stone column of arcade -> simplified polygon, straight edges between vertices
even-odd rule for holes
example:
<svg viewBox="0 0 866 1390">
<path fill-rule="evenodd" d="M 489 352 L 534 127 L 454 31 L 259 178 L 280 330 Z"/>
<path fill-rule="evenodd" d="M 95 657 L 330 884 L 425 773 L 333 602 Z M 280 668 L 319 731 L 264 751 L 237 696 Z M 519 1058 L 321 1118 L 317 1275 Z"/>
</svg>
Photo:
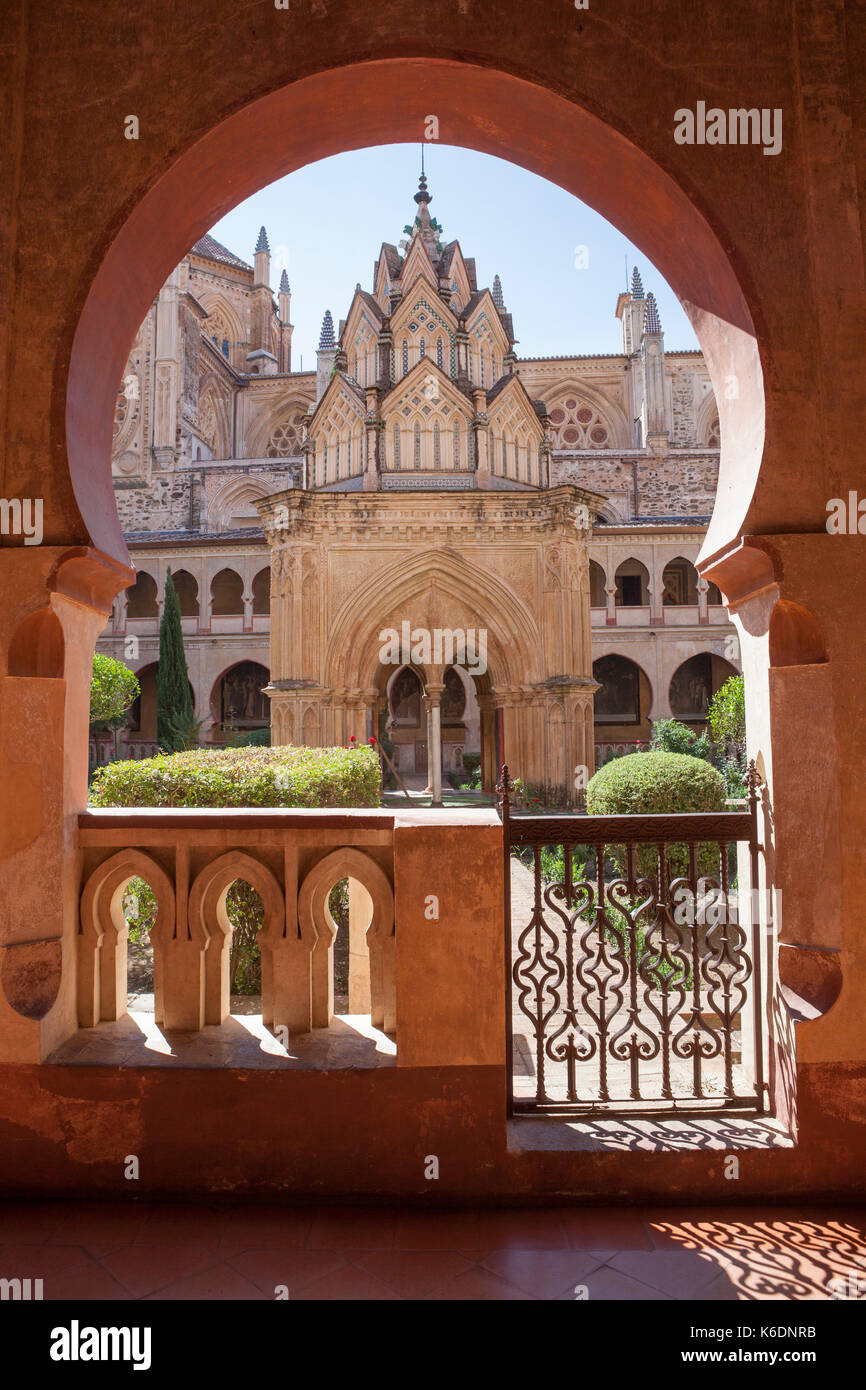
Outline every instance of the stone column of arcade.
<svg viewBox="0 0 866 1390">
<path fill-rule="evenodd" d="M 0 637 L 0 882 L 0 1061 L 38 1063 L 77 1028 L 75 969 L 80 860 L 77 844 L 77 815 L 87 804 L 89 699 L 93 650 L 99 633 L 105 628 L 115 595 L 134 580 L 133 570 L 86 545 L 43 544 L 0 548 L 0 587 L 3 597 Z"/>
<path fill-rule="evenodd" d="M 442 807 L 442 749 L 441 726 L 441 697 L 444 691 L 444 684 L 436 684 L 428 683 L 427 687 L 430 715 L 430 740 L 428 748 L 428 760 L 431 771 L 430 782 L 432 793 L 432 806 Z"/>
</svg>

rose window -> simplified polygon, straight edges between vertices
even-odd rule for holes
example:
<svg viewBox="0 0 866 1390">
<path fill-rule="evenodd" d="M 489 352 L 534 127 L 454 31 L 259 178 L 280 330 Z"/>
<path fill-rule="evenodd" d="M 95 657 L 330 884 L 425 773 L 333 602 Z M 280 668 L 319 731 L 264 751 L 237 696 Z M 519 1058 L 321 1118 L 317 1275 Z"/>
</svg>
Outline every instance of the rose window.
<svg viewBox="0 0 866 1390">
<path fill-rule="evenodd" d="M 611 443 L 608 425 L 598 412 L 584 404 L 579 404 L 575 398 L 568 398 L 549 413 L 554 448 L 588 449 L 610 447 Z"/>
<path fill-rule="evenodd" d="M 305 417 L 301 412 L 295 414 L 292 420 L 278 426 L 272 433 L 265 457 L 287 457 L 299 454 Z"/>
</svg>

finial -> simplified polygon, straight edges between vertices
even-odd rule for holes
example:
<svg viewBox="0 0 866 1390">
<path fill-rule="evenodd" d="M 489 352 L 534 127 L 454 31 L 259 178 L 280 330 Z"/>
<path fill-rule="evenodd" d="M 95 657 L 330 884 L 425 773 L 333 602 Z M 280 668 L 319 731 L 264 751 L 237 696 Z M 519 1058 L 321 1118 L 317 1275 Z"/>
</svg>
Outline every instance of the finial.
<svg viewBox="0 0 866 1390">
<path fill-rule="evenodd" d="M 504 312 L 505 308 L 502 287 L 500 278 L 498 274 L 495 274 L 492 289 L 492 297 L 497 310 Z"/>
<path fill-rule="evenodd" d="M 291 291 L 286 269 L 283 269 L 280 282 L 279 289 L 279 293 L 287 293 Z"/>
<path fill-rule="evenodd" d="M 503 764 L 501 768 L 499 779 L 496 786 L 496 790 L 499 795 L 499 805 L 505 815 L 510 805 L 510 794 L 514 789 L 514 784 L 510 777 L 509 770 L 507 764 Z"/>
<path fill-rule="evenodd" d="M 325 311 L 323 319 L 319 343 L 319 350 L 332 350 L 336 346 L 333 322 L 330 309 Z"/>
<path fill-rule="evenodd" d="M 429 204 L 432 200 L 432 195 L 427 192 L 427 180 L 422 167 L 422 172 L 419 181 L 419 186 L 418 191 L 414 196 L 414 200 L 419 207 L 423 204 Z"/>
<path fill-rule="evenodd" d="M 644 324 L 644 332 L 647 334 L 654 334 L 661 333 L 661 327 L 660 320 L 656 303 L 653 293 L 651 291 L 646 297 Z"/>
<path fill-rule="evenodd" d="M 266 232 L 265 226 L 261 225 L 260 231 L 257 243 L 255 249 L 255 255 L 265 251 L 270 255 L 270 249 Z"/>
<path fill-rule="evenodd" d="M 631 290 L 632 297 L 636 299 L 644 299 L 644 290 L 640 274 L 636 265 L 633 270 Z"/>
</svg>

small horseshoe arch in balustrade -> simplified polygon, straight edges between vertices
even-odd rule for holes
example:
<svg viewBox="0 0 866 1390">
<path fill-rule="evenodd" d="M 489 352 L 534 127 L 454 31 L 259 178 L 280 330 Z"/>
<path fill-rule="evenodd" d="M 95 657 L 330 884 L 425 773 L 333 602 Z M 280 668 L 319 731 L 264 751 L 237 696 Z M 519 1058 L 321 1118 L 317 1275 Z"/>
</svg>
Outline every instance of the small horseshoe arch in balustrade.
<svg viewBox="0 0 866 1390">
<path fill-rule="evenodd" d="M 390 1033 L 396 1032 L 396 985 L 393 889 L 387 875 L 377 862 L 359 850 L 347 847 L 338 849 L 327 855 L 310 869 L 301 886 L 298 903 L 298 917 L 301 930 L 316 933 L 316 942 L 312 957 L 312 1027 L 327 1027 L 333 1018 L 333 946 L 338 931 L 327 904 L 331 889 L 343 878 L 350 879 L 349 930 L 350 968 L 350 1012 L 369 1012 L 372 1024 Z M 353 974 L 353 955 L 356 963 L 366 950 L 369 960 L 369 985 L 367 993 L 366 981 Z"/>
<path fill-rule="evenodd" d="M 262 1012 L 265 1025 L 273 1028 L 275 1020 L 275 950 L 285 938 L 285 903 L 283 891 L 272 870 L 260 861 L 241 851 L 232 851 L 221 856 L 200 871 L 191 887 L 189 899 L 189 924 L 192 935 L 204 934 L 208 937 L 204 974 L 204 1023 L 221 1025 L 230 1015 L 230 959 L 232 926 L 227 914 L 226 899 L 230 887 L 238 878 L 246 881 L 258 892 L 264 908 L 264 921 L 258 937 L 262 964 Z"/>
<path fill-rule="evenodd" d="M 114 1021 L 126 1013 L 128 925 L 123 910 L 123 900 L 127 884 L 139 876 L 150 885 L 156 898 L 157 914 L 150 935 L 154 953 L 154 989 L 156 1022 L 164 1023 L 164 991 L 167 942 L 173 936 L 175 920 L 175 891 L 168 874 L 153 858 L 137 850 L 123 850 L 103 862 L 89 876 L 81 895 L 79 932 L 77 939 L 77 1006 L 79 1027 L 92 1028 L 101 1021 Z"/>
</svg>

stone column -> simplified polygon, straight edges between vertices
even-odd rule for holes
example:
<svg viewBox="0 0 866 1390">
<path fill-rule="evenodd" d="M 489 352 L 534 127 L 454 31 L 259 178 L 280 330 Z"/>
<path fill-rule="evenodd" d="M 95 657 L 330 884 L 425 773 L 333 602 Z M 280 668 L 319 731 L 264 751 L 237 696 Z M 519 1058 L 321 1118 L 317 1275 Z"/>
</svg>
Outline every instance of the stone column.
<svg viewBox="0 0 866 1390">
<path fill-rule="evenodd" d="M 476 696 L 480 714 L 481 772 L 482 791 L 491 792 L 495 789 L 499 771 L 496 767 L 495 732 L 496 711 L 492 694 Z"/>
<path fill-rule="evenodd" d="M 432 770 L 430 779 L 433 806 L 442 806 L 442 751 L 441 728 L 441 696 L 444 690 L 444 685 L 428 685 L 427 689 L 430 703 L 430 740 L 428 746 L 428 765 Z"/>
<path fill-rule="evenodd" d="M 708 591 L 709 585 L 707 580 L 699 576 L 696 586 L 697 592 L 698 614 L 698 624 L 705 625 L 709 623 L 708 602 Z"/>
</svg>

